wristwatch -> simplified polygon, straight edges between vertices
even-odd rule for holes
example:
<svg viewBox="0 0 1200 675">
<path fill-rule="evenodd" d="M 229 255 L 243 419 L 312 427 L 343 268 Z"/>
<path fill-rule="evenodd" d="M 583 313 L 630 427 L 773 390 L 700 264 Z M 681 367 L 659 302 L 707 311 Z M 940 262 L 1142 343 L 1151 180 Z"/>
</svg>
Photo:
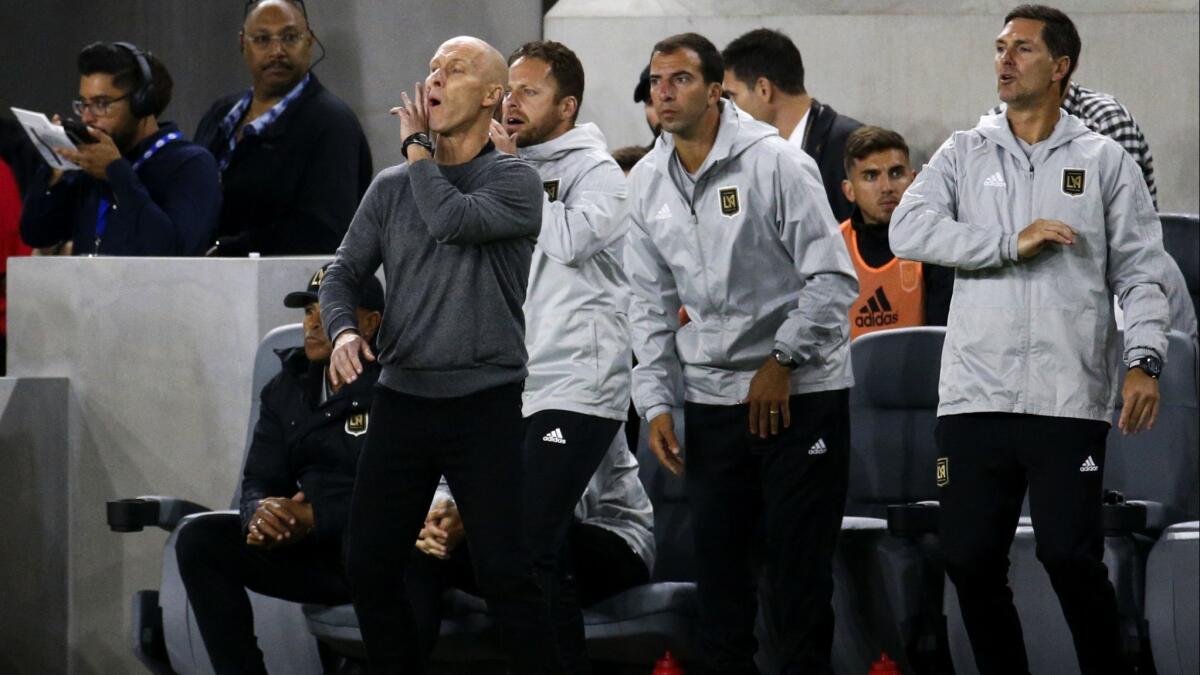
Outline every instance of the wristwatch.
<svg viewBox="0 0 1200 675">
<path fill-rule="evenodd" d="M 1148 355 L 1133 360 L 1128 363 L 1128 369 L 1138 368 L 1142 370 L 1145 374 L 1154 379 L 1159 379 L 1162 369 L 1162 363 L 1160 359 L 1154 356 Z"/>
<path fill-rule="evenodd" d="M 772 357 L 778 365 L 782 366 L 789 369 L 795 369 L 798 365 L 794 358 L 779 349 L 776 349 L 771 352 Z"/>
<path fill-rule="evenodd" d="M 410 145 L 415 144 L 425 148 L 429 153 L 433 154 L 433 145 L 431 140 L 426 132 L 415 132 L 407 137 L 402 144 L 402 153 L 407 161 L 407 151 Z"/>
</svg>

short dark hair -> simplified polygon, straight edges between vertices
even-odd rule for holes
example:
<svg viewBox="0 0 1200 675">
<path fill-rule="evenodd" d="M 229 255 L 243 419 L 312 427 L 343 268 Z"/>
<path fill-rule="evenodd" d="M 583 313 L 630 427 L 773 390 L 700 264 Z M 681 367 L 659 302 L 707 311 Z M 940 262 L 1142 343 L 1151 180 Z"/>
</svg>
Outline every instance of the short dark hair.
<svg viewBox="0 0 1200 675">
<path fill-rule="evenodd" d="M 1055 8 L 1043 5 L 1024 4 L 1016 7 L 1007 14 L 1004 20 L 1005 25 L 1015 19 L 1024 19 L 1041 21 L 1043 26 L 1041 35 L 1051 54 L 1055 59 L 1065 56 L 1069 58 L 1069 65 L 1066 77 L 1060 83 L 1060 93 L 1065 92 L 1070 82 L 1071 76 L 1077 67 L 1081 50 L 1081 39 L 1073 22 L 1065 13 Z"/>
<path fill-rule="evenodd" d="M 171 101 L 173 90 L 173 80 L 166 68 L 160 60 L 149 52 L 143 52 L 150 68 L 151 79 L 150 83 L 144 83 L 141 70 L 133 53 L 128 49 L 113 43 L 96 42 L 84 47 L 77 59 L 77 65 L 80 75 L 86 76 L 98 73 L 112 74 L 114 86 L 130 93 L 145 84 L 149 89 L 147 115 L 160 116 Z"/>
<path fill-rule="evenodd" d="M 895 131 L 875 126 L 862 126 L 851 133 L 847 138 L 844 156 L 844 167 L 847 178 L 851 175 L 854 162 L 865 158 L 875 153 L 888 150 L 899 150 L 908 158 L 910 154 L 909 148 L 903 137 Z"/>
<path fill-rule="evenodd" d="M 556 103 L 569 95 L 577 100 L 576 117 L 582 104 L 585 84 L 585 76 L 581 62 L 573 51 L 559 42 L 538 40 L 526 43 L 511 54 L 508 60 L 510 66 L 521 58 L 536 58 L 548 64 L 557 86 Z"/>
<path fill-rule="evenodd" d="M 660 41 L 654 45 L 651 56 L 655 53 L 669 54 L 685 49 L 695 52 L 701 61 L 701 73 L 706 84 L 721 83 L 724 77 L 724 62 L 720 53 L 712 42 L 700 34 L 689 32 L 671 36 Z"/>
<path fill-rule="evenodd" d="M 745 33 L 729 43 L 722 54 L 727 68 L 732 70 L 738 79 L 751 87 L 759 77 L 764 77 L 785 93 L 793 95 L 806 93 L 804 78 L 804 67 L 800 52 L 792 40 L 781 32 L 765 28 L 760 28 Z"/>
<path fill-rule="evenodd" d="M 628 172 L 649 152 L 648 146 L 632 145 L 620 148 L 612 152 L 612 156 L 619 166 L 624 172 Z"/>
</svg>

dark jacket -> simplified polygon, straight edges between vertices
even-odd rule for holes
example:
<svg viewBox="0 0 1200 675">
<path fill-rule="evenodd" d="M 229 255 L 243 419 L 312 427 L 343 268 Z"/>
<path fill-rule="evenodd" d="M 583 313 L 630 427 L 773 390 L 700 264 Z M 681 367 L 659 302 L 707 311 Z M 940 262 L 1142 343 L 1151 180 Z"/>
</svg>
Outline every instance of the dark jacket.
<svg viewBox="0 0 1200 675">
<path fill-rule="evenodd" d="M 314 508 L 314 529 L 310 535 L 316 544 L 338 544 L 347 522 L 358 457 L 365 441 L 370 419 L 369 411 L 380 369 L 375 363 L 365 362 L 362 375 L 320 404 L 324 375 L 323 364 L 309 363 L 302 347 L 278 351 L 283 369 L 262 389 L 260 413 L 244 468 L 240 509 L 243 528 L 247 527 L 261 499 L 267 497 L 291 497 L 300 489 Z"/>
<path fill-rule="evenodd" d="M 373 173 L 370 149 L 356 115 L 344 102 L 325 89 L 314 75 L 299 97 L 259 135 L 240 140 L 222 177 L 224 202 L 217 231 L 219 255 L 245 255 L 253 251 L 266 255 L 333 254 L 345 233 Z M 219 159 L 227 150 L 229 138 L 222 133 L 221 122 L 245 92 L 241 92 L 219 99 L 204 116 L 196 131 L 196 140 Z"/>
<path fill-rule="evenodd" d="M 194 144 L 181 139 L 166 144 L 135 172 L 131 161 L 140 157 L 159 139 L 177 130 L 174 124 L 163 122 L 158 133 L 140 143 L 106 169 L 107 181 L 98 180 L 82 171 L 67 172 L 59 182 L 49 189 L 50 167 L 44 164 L 37 172 L 25 199 L 21 222 L 21 237 L 31 247 L 48 247 L 67 240 L 74 240 L 73 253 L 77 255 L 94 253 L 119 256 L 202 256 L 208 247 L 215 228 L 221 200 L 216 163 L 211 154 Z M 97 224 L 98 208 L 103 197 L 112 205 L 106 216 L 107 227 L 97 249 Z"/>
<path fill-rule="evenodd" d="M 855 130 L 863 125 L 857 120 L 837 113 L 831 106 L 821 103 L 814 98 L 811 102 L 809 129 L 803 148 L 817 163 L 831 208 L 837 221 L 841 222 L 850 217 L 852 205 L 843 194 L 842 183 L 845 178 L 844 157 L 847 138 Z"/>
</svg>

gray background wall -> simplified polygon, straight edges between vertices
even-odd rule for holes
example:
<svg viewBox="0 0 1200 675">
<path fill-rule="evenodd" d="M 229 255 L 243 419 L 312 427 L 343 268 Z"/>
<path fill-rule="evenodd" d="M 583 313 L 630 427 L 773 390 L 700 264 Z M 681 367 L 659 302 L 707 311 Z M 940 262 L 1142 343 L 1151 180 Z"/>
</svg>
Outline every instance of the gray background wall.
<svg viewBox="0 0 1200 675">
<path fill-rule="evenodd" d="M 919 163 L 928 157 L 953 130 L 971 127 L 996 101 L 991 49 L 1005 13 L 1022 0 L 590 0 L 560 0 L 544 18 L 545 36 L 572 46 L 583 62 L 588 80 L 580 119 L 599 123 L 612 147 L 649 141 L 640 106 L 632 102 L 633 87 L 655 41 L 676 32 L 699 31 L 721 48 L 747 30 L 764 26 L 785 31 L 798 44 L 804 59 L 809 93 L 860 121 L 891 127 L 906 136 Z M 1196 212 L 1200 207 L 1200 132 L 1196 123 L 1200 115 L 1200 30 L 1196 0 L 1039 0 L 1069 12 L 1079 29 L 1084 44 L 1076 79 L 1084 85 L 1114 94 L 1132 111 L 1142 127 L 1154 154 L 1160 209 Z"/>
</svg>

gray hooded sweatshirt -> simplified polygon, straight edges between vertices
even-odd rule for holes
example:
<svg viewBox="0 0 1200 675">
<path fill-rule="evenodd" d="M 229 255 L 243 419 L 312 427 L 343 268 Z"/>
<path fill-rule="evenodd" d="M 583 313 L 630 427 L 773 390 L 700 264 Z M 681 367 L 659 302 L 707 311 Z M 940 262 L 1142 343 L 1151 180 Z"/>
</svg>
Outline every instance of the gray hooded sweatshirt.
<svg viewBox="0 0 1200 675">
<path fill-rule="evenodd" d="M 1167 272 L 1160 223 L 1137 163 L 1114 141 L 1088 130 L 1080 120 L 1064 112 L 1049 138 L 1034 145 L 1028 157 L 1002 114 L 983 116 L 974 130 L 956 132 L 944 143 L 908 189 L 891 219 L 890 242 L 897 256 L 957 268 L 940 376 L 938 415 L 984 412 L 1017 413 L 1111 421 L 1116 399 L 1118 342 L 1111 297 L 1117 295 L 1125 314 L 1125 361 L 1148 354 L 1166 358 L 1168 308 L 1162 285 Z M 1018 262 L 1018 233 L 1037 219 L 1060 220 L 1079 232 L 1073 245 L 1047 245 L 1036 257 Z"/>
<path fill-rule="evenodd" d="M 650 153 L 629 173 L 630 225 L 625 262 L 632 292 L 630 312 L 633 342 L 639 363 L 634 372 L 634 401 L 646 420 L 668 411 L 681 399 L 704 404 L 735 405 L 745 400 L 752 377 L 776 348 L 800 363 L 791 377 L 792 394 L 849 388 L 853 383 L 849 353 L 848 311 L 858 292 L 857 278 L 837 222 L 832 215 L 816 165 L 808 155 L 779 136 L 777 132 L 723 100 L 716 143 L 696 174 L 694 190 L 672 177 L 675 148 L 671 133 L 663 133 Z M 685 307 L 691 321 L 680 328 L 679 307 Z M 683 397 L 676 390 L 682 368 Z"/>
<path fill-rule="evenodd" d="M 631 356 L 628 321 L 628 282 L 621 265 L 626 223 L 625 177 L 608 152 L 604 136 L 594 124 L 583 124 L 550 141 L 521 149 L 520 156 L 538 170 L 545 188 L 541 230 L 532 259 L 528 290 L 524 306 L 529 364 L 523 399 L 523 414 L 527 417 L 542 410 L 553 409 L 624 421 L 630 398 Z"/>
</svg>

